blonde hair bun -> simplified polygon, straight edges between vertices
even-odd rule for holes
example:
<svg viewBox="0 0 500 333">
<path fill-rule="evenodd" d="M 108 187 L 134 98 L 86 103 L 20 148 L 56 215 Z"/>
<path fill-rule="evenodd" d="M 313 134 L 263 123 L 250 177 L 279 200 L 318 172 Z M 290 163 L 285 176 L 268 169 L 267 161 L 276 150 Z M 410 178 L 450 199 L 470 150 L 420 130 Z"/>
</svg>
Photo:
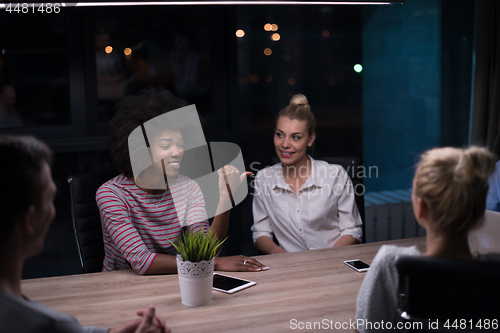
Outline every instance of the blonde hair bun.
<svg viewBox="0 0 500 333">
<path fill-rule="evenodd" d="M 483 181 L 487 181 L 494 170 L 495 156 L 485 148 L 476 147 L 472 147 L 463 151 L 463 154 L 458 163 L 455 169 L 455 179 L 467 181 L 475 177 L 476 177 Z"/>
<path fill-rule="evenodd" d="M 450 234 L 456 234 L 468 231 L 477 225 L 484 213 L 489 179 L 495 168 L 495 155 L 485 148 L 475 147 L 464 149 L 446 147 L 429 150 L 422 155 L 414 177 L 414 193 L 425 200 L 429 205 L 432 212 L 435 228 Z"/>
<path fill-rule="evenodd" d="M 309 106 L 308 101 L 305 95 L 301 94 L 294 94 L 290 100 L 289 105 L 300 105 Z"/>
<path fill-rule="evenodd" d="M 295 119 L 307 122 L 307 131 L 309 136 L 314 135 L 316 128 L 316 122 L 313 113 L 311 112 L 311 108 L 305 95 L 301 94 L 297 94 L 292 96 L 288 106 L 287 106 L 278 113 L 276 120 L 276 127 L 280 117 L 286 117 L 292 120 Z"/>
</svg>

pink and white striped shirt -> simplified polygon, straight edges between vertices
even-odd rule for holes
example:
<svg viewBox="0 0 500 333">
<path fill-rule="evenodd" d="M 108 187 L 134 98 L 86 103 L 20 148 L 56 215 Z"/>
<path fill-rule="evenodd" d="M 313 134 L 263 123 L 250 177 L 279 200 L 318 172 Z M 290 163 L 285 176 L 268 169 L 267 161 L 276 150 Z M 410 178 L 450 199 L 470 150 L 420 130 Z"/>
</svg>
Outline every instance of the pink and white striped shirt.
<svg viewBox="0 0 500 333">
<path fill-rule="evenodd" d="M 150 267 L 157 253 L 173 255 L 177 253 L 169 240 L 174 240 L 181 235 L 183 225 L 187 226 L 189 230 L 194 231 L 202 229 L 206 232 L 209 226 L 203 195 L 197 183 L 185 176 L 179 175 L 173 186 L 163 194 L 155 195 L 144 192 L 131 182 L 125 175 L 121 174 L 102 185 L 97 191 L 96 199 L 100 212 L 105 252 L 105 257 L 103 263 L 103 271 L 119 270 L 132 268 L 141 274 L 145 274 Z"/>
</svg>

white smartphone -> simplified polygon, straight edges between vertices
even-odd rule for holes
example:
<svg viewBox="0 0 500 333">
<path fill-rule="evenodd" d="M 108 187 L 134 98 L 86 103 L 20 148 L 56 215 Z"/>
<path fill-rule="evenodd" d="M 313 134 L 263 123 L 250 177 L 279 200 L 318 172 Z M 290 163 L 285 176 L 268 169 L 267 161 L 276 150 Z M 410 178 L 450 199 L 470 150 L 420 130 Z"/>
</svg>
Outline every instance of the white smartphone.
<svg viewBox="0 0 500 333">
<path fill-rule="evenodd" d="M 351 260 L 343 261 L 344 263 L 345 264 L 350 267 L 359 272 L 364 272 L 368 270 L 370 266 L 364 262 L 358 259 L 355 259 Z"/>
<path fill-rule="evenodd" d="M 252 286 L 256 284 L 256 282 L 251 281 L 225 275 L 217 273 L 214 273 L 213 280 L 213 289 L 222 292 L 231 294 L 241 290 Z"/>
</svg>

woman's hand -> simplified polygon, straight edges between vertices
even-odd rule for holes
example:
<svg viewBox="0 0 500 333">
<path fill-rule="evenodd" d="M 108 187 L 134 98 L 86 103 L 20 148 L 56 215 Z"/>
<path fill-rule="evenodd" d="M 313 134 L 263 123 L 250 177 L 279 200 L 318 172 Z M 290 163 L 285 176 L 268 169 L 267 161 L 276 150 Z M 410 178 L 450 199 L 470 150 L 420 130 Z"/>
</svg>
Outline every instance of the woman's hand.
<svg viewBox="0 0 500 333">
<path fill-rule="evenodd" d="M 269 267 L 265 266 L 253 258 L 243 256 L 242 254 L 237 256 L 221 257 L 215 257 L 215 270 L 224 271 L 244 271 L 255 272 L 269 269 Z"/>
<path fill-rule="evenodd" d="M 247 176 L 254 174 L 251 172 L 245 172 L 240 174 L 239 170 L 235 167 L 231 165 L 227 165 L 222 168 L 218 169 L 219 181 L 219 189 L 221 197 L 224 195 L 229 194 L 232 196 L 231 190 L 232 191 L 236 190 L 245 180 Z"/>
</svg>

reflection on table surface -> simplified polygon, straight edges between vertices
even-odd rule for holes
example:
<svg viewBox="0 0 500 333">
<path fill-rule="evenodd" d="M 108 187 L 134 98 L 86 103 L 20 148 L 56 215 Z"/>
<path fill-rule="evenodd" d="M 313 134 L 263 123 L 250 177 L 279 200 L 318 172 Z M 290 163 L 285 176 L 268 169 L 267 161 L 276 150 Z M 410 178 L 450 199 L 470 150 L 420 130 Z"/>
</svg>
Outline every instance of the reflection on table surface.
<svg viewBox="0 0 500 333">
<path fill-rule="evenodd" d="M 271 267 L 269 271 L 256 273 L 232 272 L 226 274 L 255 281 L 256 285 L 231 295 L 214 291 L 212 303 L 201 307 L 191 307 L 182 305 L 177 275 L 140 276 L 134 271 L 130 270 L 36 279 L 22 281 L 22 289 L 25 295 L 32 300 L 39 301 L 52 308 L 74 316 L 84 325 L 89 326 L 112 327 L 134 318 L 137 310 L 153 305 L 157 307 L 157 313 L 165 319 L 174 332 L 232 332 L 236 331 L 267 332 L 290 331 L 292 319 L 298 322 L 348 322 L 354 318 L 356 297 L 365 273 L 359 273 L 345 265 L 342 261 L 350 259 L 360 259 L 370 264 L 381 245 L 388 244 L 403 246 L 416 245 L 421 251 L 425 251 L 425 237 L 355 245 L 347 247 L 271 255 L 256 257 L 259 261 Z"/>
</svg>

